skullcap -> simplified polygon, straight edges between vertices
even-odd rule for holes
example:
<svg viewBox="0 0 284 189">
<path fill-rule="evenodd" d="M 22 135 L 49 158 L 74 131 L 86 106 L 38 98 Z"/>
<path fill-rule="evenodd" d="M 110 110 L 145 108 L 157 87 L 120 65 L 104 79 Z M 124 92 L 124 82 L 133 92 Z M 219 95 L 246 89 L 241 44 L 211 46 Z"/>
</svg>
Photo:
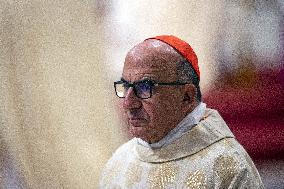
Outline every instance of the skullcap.
<svg viewBox="0 0 284 189">
<path fill-rule="evenodd" d="M 191 47 L 188 43 L 182 40 L 175 36 L 171 35 L 160 35 L 162 36 L 158 36 L 145 39 L 147 40 L 150 39 L 154 39 L 159 40 L 171 46 L 172 47 L 180 54 L 190 63 L 197 75 L 199 80 L 200 80 L 200 75 L 198 63 L 198 59 L 195 53 Z"/>
</svg>

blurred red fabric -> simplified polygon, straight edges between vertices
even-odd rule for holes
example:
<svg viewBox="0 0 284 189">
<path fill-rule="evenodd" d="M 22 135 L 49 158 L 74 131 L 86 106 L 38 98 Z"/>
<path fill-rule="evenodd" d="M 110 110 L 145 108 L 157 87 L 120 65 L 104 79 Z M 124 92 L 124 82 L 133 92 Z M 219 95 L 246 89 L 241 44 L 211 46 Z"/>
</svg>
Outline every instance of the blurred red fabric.
<svg viewBox="0 0 284 189">
<path fill-rule="evenodd" d="M 283 68 L 280 72 L 272 71 L 262 71 L 257 73 L 257 80 L 253 86 L 247 87 L 241 87 L 241 85 L 224 84 L 210 91 L 203 95 L 203 100 L 207 105 L 208 107 L 213 108 L 219 111 L 234 134 L 239 142 L 243 145 L 253 159 L 284 159 L 284 81 L 284 70 Z"/>
</svg>

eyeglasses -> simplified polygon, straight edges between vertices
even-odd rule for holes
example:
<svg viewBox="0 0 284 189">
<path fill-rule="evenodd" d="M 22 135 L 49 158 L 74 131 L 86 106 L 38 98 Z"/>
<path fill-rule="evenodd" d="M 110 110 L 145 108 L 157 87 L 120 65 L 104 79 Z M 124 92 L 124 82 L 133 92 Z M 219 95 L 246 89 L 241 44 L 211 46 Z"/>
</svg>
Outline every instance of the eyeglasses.
<svg viewBox="0 0 284 189">
<path fill-rule="evenodd" d="M 122 81 L 118 81 L 114 82 L 114 86 L 116 94 L 119 98 L 125 98 L 127 92 L 130 87 L 133 87 L 134 92 L 136 96 L 142 99 L 146 99 L 151 98 L 154 86 L 162 86 L 167 85 L 169 86 L 184 85 L 189 83 L 174 82 L 166 83 L 161 83 L 151 80 L 144 80 L 131 83 L 128 82 L 124 80 L 120 80 Z"/>
</svg>

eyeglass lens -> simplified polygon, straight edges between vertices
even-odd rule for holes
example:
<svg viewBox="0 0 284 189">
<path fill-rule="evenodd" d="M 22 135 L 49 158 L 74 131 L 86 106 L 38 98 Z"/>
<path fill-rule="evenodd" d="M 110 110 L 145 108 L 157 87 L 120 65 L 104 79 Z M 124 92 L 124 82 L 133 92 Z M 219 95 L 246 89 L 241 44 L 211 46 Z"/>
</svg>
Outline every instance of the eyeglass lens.
<svg viewBox="0 0 284 189">
<path fill-rule="evenodd" d="M 149 98 L 151 95 L 151 84 L 147 82 L 143 81 L 142 82 L 138 82 L 134 84 L 134 91 L 135 91 L 137 96 L 140 98 L 144 99 L 145 98 Z M 124 82 L 125 83 L 117 83 L 116 86 L 116 92 L 119 97 L 125 97 L 128 89 L 129 89 L 129 84 Z"/>
<path fill-rule="evenodd" d="M 143 98 L 149 98 L 151 95 L 151 87 L 150 83 L 146 82 L 140 82 L 135 85 L 136 92 L 138 97 Z"/>
<path fill-rule="evenodd" d="M 116 83 L 115 88 L 116 88 L 116 92 L 118 97 L 125 97 L 126 92 L 128 88 L 126 88 L 125 83 Z"/>
</svg>

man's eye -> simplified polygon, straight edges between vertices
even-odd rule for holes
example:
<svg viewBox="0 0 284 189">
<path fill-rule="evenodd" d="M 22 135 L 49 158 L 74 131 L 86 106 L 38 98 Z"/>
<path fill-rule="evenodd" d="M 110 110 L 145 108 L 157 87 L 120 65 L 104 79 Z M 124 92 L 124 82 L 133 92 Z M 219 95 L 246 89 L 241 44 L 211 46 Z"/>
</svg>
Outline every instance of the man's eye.
<svg viewBox="0 0 284 189">
<path fill-rule="evenodd" d="M 151 86 L 152 85 L 148 82 L 140 82 L 142 83 L 137 83 L 137 87 L 142 90 L 149 90 Z"/>
</svg>

